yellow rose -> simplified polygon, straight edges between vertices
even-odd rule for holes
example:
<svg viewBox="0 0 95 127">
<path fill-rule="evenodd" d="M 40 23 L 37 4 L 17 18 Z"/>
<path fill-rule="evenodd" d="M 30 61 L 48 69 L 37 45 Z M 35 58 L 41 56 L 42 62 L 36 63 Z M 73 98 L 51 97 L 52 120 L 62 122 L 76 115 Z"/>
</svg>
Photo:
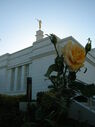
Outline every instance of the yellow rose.
<svg viewBox="0 0 95 127">
<path fill-rule="evenodd" d="M 78 44 L 74 43 L 71 42 L 73 41 L 69 41 L 64 47 L 62 50 L 62 55 L 63 53 L 65 63 L 67 64 L 72 71 L 75 71 L 82 67 L 84 64 L 85 59 L 85 55 L 86 53 L 84 48 Z"/>
</svg>

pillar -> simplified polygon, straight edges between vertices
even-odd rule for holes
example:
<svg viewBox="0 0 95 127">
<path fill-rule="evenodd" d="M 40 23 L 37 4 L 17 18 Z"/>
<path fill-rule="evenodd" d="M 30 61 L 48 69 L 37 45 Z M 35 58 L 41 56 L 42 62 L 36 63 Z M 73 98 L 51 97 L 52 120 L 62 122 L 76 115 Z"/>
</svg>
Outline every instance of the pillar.
<svg viewBox="0 0 95 127">
<path fill-rule="evenodd" d="M 17 85 L 17 80 L 18 72 L 18 68 L 15 68 L 15 72 L 14 83 L 14 91 L 16 91 Z"/>
<path fill-rule="evenodd" d="M 21 79 L 21 91 L 25 90 L 25 66 L 22 66 Z"/>
</svg>

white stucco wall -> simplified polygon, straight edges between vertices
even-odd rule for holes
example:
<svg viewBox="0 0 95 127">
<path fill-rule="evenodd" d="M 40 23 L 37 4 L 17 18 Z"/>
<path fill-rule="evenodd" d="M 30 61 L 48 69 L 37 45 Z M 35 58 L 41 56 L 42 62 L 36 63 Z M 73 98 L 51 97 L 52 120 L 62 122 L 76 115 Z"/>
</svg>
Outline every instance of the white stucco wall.
<svg viewBox="0 0 95 127">
<path fill-rule="evenodd" d="M 2 94 L 4 92 L 7 91 L 7 73 L 8 75 L 7 70 L 8 60 L 9 54 L 5 54 L 1 56 L 0 59 L 0 90 Z"/>
<path fill-rule="evenodd" d="M 50 41 L 48 37 L 43 39 L 42 39 L 33 43 L 33 46 L 27 47 L 29 48 L 24 49 L 12 54 L 6 54 L 2 56 L 0 56 L 0 93 L 12 94 L 22 94 L 26 92 L 26 83 L 25 79 L 27 75 L 28 76 L 32 77 L 32 95 L 33 99 L 36 98 L 36 95 L 38 91 L 42 91 L 47 90 L 48 85 L 52 83 L 48 80 L 44 80 L 47 78 L 44 75 L 46 72 L 49 66 L 50 65 L 54 63 L 54 58 L 56 55 L 53 45 Z M 90 54 L 89 57 L 85 63 L 85 65 L 88 69 L 87 73 L 85 75 L 83 72 L 79 72 L 78 74 L 78 78 L 89 83 L 95 82 L 94 73 L 95 75 L 95 60 Z M 65 45 L 68 40 L 76 41 L 74 42 L 79 43 L 72 37 L 68 37 L 64 39 L 61 39 L 58 46 L 58 47 L 60 51 L 60 47 L 64 47 L 64 43 Z M 20 87 L 19 91 L 17 88 L 18 84 L 16 82 L 19 71 L 18 69 L 20 68 L 21 66 L 21 82 L 19 89 Z M 12 74 L 13 68 L 15 71 L 14 80 L 13 89 L 11 89 L 12 84 L 11 83 Z M 26 68 L 27 64 L 29 67 L 29 74 L 26 74 Z"/>
<path fill-rule="evenodd" d="M 6 72 L 6 68 L 1 68 L 0 71 L 0 91 L 5 91 L 7 88 L 7 84 L 6 79 L 7 77 Z"/>
<path fill-rule="evenodd" d="M 81 71 L 77 73 L 77 78 L 84 82 L 88 83 L 89 84 L 95 83 L 95 59 L 93 59 L 90 55 L 91 52 L 87 55 L 85 63 L 83 68 L 81 68 Z M 86 67 L 87 69 L 86 73 L 84 73 L 85 69 Z"/>
<path fill-rule="evenodd" d="M 87 72 L 85 73 L 84 74 L 85 68 L 81 69 L 80 73 L 79 71 L 77 77 L 77 78 L 84 82 L 89 83 L 87 84 L 95 83 L 95 66 L 91 65 L 90 63 L 86 61 L 85 63 L 85 67 L 87 67 Z"/>
<path fill-rule="evenodd" d="M 50 64 L 51 65 L 53 62 L 54 64 L 54 55 L 48 55 L 50 56 L 45 56 L 41 58 L 35 59 L 32 63 L 31 75 L 33 80 L 32 82 L 33 86 L 32 85 L 33 92 L 32 96 L 33 94 L 33 98 L 37 97 L 36 96 L 36 93 L 39 91 L 43 91 L 47 90 L 48 85 L 51 84 L 49 80 L 45 80 L 48 79 L 44 76 Z"/>
</svg>

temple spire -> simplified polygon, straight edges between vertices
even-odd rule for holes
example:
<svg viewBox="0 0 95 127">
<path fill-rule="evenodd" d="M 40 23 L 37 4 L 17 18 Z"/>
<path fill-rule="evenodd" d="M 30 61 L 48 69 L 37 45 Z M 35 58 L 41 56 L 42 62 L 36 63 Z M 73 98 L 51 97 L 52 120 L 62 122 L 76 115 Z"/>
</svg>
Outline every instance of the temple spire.
<svg viewBox="0 0 95 127">
<path fill-rule="evenodd" d="M 43 38 L 44 37 L 43 32 L 41 29 L 42 25 L 42 21 L 39 19 L 35 19 L 37 20 L 39 24 L 38 23 L 39 27 L 39 29 L 40 30 L 36 31 L 36 41 L 37 41 Z"/>
<path fill-rule="evenodd" d="M 39 30 L 41 30 L 42 22 L 41 20 L 37 19 L 37 20 L 39 24 Z"/>
</svg>

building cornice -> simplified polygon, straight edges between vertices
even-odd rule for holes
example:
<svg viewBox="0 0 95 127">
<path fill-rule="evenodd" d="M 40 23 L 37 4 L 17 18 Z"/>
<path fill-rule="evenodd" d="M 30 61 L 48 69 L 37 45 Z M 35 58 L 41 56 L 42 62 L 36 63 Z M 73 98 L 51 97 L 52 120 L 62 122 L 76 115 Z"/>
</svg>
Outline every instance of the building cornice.
<svg viewBox="0 0 95 127">
<path fill-rule="evenodd" d="M 2 65 L 4 66 L 0 66 L 0 69 L 7 68 L 7 65 Z"/>
<path fill-rule="evenodd" d="M 21 66 L 23 66 L 27 64 L 32 64 L 32 60 L 28 59 L 30 60 L 20 63 L 15 63 L 15 65 L 11 65 L 7 66 L 7 68 L 8 70 L 14 68 Z"/>
<path fill-rule="evenodd" d="M 56 55 L 55 50 L 50 51 L 46 52 L 45 52 L 35 56 L 30 57 L 30 58 L 32 61 L 36 59 L 37 59 L 48 56 L 52 55 Z"/>
</svg>

